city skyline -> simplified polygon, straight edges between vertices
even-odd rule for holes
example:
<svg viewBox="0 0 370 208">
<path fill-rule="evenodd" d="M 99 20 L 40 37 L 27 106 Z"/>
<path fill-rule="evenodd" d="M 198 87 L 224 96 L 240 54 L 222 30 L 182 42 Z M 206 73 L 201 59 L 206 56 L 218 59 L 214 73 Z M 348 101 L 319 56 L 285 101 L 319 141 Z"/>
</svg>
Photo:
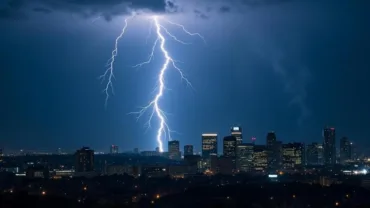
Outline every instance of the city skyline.
<svg viewBox="0 0 370 208">
<path fill-rule="evenodd" d="M 143 0 L 134 9 L 154 12 L 184 25 L 187 29 L 201 33 L 205 38 L 207 43 L 182 36 L 180 32 L 168 25 L 175 34 L 192 43 L 191 47 L 184 46 L 179 49 L 175 41 L 168 40 L 168 49 L 184 70 L 184 74 L 192 83 L 194 89 L 187 88 L 175 72 L 166 75 L 169 81 L 165 100 L 161 100 L 161 106 L 166 109 L 168 121 L 171 126 L 173 139 L 183 144 L 192 144 L 197 152 L 200 148 L 200 135 L 205 132 L 217 132 L 219 139 L 230 134 L 230 126 L 242 126 L 244 141 L 256 136 L 256 144 L 264 144 L 266 132 L 275 131 L 278 139 L 284 143 L 298 141 L 306 143 L 322 141 L 321 132 L 324 125 L 336 127 L 337 140 L 345 136 L 362 148 L 370 147 L 366 132 L 369 128 L 370 110 L 370 100 L 367 96 L 370 84 L 367 80 L 370 65 L 367 56 L 370 45 L 369 15 L 363 3 L 340 1 L 333 2 L 279 1 L 252 5 L 245 1 L 225 1 L 221 4 L 205 1 L 195 5 L 192 1 L 178 0 L 176 10 L 169 12 L 161 4 Z M 163 63 L 163 58 L 157 55 L 151 66 L 135 69 L 131 67 L 148 57 L 155 36 L 148 37 L 148 22 L 137 17 L 120 43 L 119 57 L 115 63 L 114 95 L 105 109 L 105 100 L 104 87 L 97 78 L 104 72 L 106 63 L 110 56 L 116 37 L 120 34 L 127 12 L 123 7 L 102 1 L 100 5 L 66 3 L 61 0 L 60 8 L 45 1 L 36 1 L 37 5 L 31 0 L 25 3 L 0 5 L 0 25 L 5 29 L 0 35 L 1 69 L 0 86 L 1 104 L 0 146 L 4 151 L 22 149 L 40 150 L 75 149 L 86 145 L 99 151 L 107 151 L 110 144 L 118 145 L 122 152 L 137 147 L 142 150 L 152 150 L 158 146 L 156 140 L 158 121 L 154 120 L 150 129 L 146 124 L 147 116 L 137 122 L 135 116 L 126 114 L 139 109 L 153 97 L 150 93 L 157 84 L 158 67 Z M 122 12 L 112 11 L 108 8 L 122 8 Z M 95 20 L 100 13 L 103 18 Z"/>
<path fill-rule="evenodd" d="M 321 141 L 301 142 L 303 141 L 295 140 L 286 142 L 282 142 L 277 136 L 275 131 L 271 131 L 267 132 L 263 142 L 256 143 L 255 137 L 248 139 L 244 138 L 240 130 L 236 135 L 234 131 L 230 131 L 228 135 L 221 136 L 216 133 L 202 133 L 200 139 L 200 143 L 199 147 L 193 144 L 183 143 L 179 140 L 172 140 L 167 143 L 164 153 L 170 153 L 171 145 L 175 144 L 174 148 L 178 151 L 180 155 L 185 156 L 186 150 L 187 148 L 191 148 L 191 152 L 195 155 L 204 155 L 204 149 L 214 148 L 212 146 L 214 141 L 216 145 L 216 150 L 209 150 L 215 155 L 224 155 L 224 151 L 225 139 L 235 138 L 235 152 L 238 145 L 251 145 L 264 146 L 268 149 L 273 150 L 275 144 L 283 145 L 284 144 L 293 144 L 297 143 L 302 144 L 309 149 L 314 144 L 320 145 L 324 148 L 327 141 L 326 131 L 334 131 L 334 148 L 333 150 L 335 154 L 334 161 L 341 162 L 342 158 L 337 158 L 337 154 L 342 153 L 344 148 L 349 149 L 347 147 L 343 147 L 343 140 L 345 139 L 346 143 L 352 147 L 356 147 L 356 151 L 364 153 L 363 150 L 356 145 L 346 136 L 340 136 L 340 139 L 336 138 L 336 130 L 334 127 L 326 126 L 322 129 L 322 136 Z M 121 150 L 120 146 L 115 144 L 106 146 L 109 148 L 93 148 L 96 152 L 108 154 L 127 153 L 150 152 L 159 152 L 158 146 L 153 149 L 141 149 L 137 147 L 132 148 L 128 148 Z M 22 149 L 10 150 L 11 154 L 18 154 L 22 152 L 27 153 L 33 153 L 62 154 L 74 152 L 74 149 L 64 149 L 58 148 L 55 150 L 29 150 L 21 148 Z M 242 129 L 242 125 L 237 127 L 233 126 L 229 129 Z M 346 154 L 350 154 L 349 150 L 345 150 Z M 88 145 L 84 145 L 81 147 L 92 147 Z M 9 153 L 9 150 L 4 152 Z M 237 138 L 243 138 L 241 140 Z M 205 154 L 209 156 L 209 153 Z M 3 153 L 3 149 L 1 149 Z"/>
</svg>

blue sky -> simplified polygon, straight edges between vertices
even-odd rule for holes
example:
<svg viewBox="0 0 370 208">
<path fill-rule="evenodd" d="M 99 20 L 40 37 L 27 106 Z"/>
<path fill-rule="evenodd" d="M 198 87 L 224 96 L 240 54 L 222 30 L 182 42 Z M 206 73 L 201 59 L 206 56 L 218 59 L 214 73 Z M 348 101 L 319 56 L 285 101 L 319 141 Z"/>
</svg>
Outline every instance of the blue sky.
<svg viewBox="0 0 370 208">
<path fill-rule="evenodd" d="M 156 14 L 185 25 L 190 31 L 199 32 L 207 39 L 207 45 L 197 38 L 185 36 L 178 28 L 168 25 L 169 29 L 181 39 L 192 42 L 192 45 L 181 45 L 171 40 L 168 41 L 168 50 L 180 63 L 187 78 L 192 82 L 194 90 L 187 86 L 172 68 L 166 76 L 168 89 L 160 103 L 168 114 L 168 123 L 175 132 L 172 137 L 181 141 L 181 145 L 194 144 L 199 151 L 201 132 L 216 132 L 222 137 L 227 135 L 232 125 L 239 124 L 243 127 L 245 142 L 253 136 L 257 137 L 257 143 L 264 143 L 267 132 L 273 130 L 283 142 L 298 141 L 307 142 L 322 142 L 321 129 L 326 125 L 336 126 L 338 139 L 345 135 L 359 145 L 369 145 L 367 138 L 370 116 L 368 92 L 370 88 L 367 78 L 370 72 L 369 55 L 370 43 L 369 16 L 366 11 L 367 1 L 259 1 L 258 5 L 247 1 L 178 1 L 174 4 L 164 4 L 160 1 L 136 1 L 130 6 L 123 0 L 86 3 L 67 4 L 62 0 L 45 1 L 39 0 L 25 2 L 17 0 L 10 4 L 0 4 L 0 33 L 1 104 L 0 146 L 6 149 L 26 149 L 53 150 L 59 147 L 70 150 L 76 149 L 83 145 L 107 152 L 110 144 L 118 144 L 123 151 L 138 147 L 142 149 L 153 149 L 157 146 L 155 139 L 158 122 L 154 119 L 151 128 L 146 131 L 145 124 L 148 114 L 137 121 L 135 116 L 127 114 L 147 104 L 152 98 L 158 72 L 163 60 L 159 53 L 151 64 L 135 70 L 131 66 L 146 59 L 155 39 L 153 34 L 146 44 L 149 24 L 148 14 Z M 110 56 L 115 40 L 124 24 L 124 19 L 132 10 L 141 11 L 140 16 L 130 22 L 127 32 L 119 45 L 119 54 L 115 66 L 114 95 L 109 100 L 107 109 L 104 108 L 104 87 L 97 78 L 104 73 L 106 63 Z M 92 22 L 98 15 L 103 15 L 99 20 Z"/>
</svg>

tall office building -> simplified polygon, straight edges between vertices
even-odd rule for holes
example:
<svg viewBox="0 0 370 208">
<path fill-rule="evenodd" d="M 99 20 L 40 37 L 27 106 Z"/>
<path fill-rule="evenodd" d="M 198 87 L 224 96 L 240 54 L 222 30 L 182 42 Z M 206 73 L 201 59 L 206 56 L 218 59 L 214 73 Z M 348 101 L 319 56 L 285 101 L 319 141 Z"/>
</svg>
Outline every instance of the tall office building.
<svg viewBox="0 0 370 208">
<path fill-rule="evenodd" d="M 225 136 L 223 140 L 223 156 L 226 157 L 230 157 L 234 158 L 236 157 L 236 153 L 237 141 L 235 137 L 233 136 Z"/>
<path fill-rule="evenodd" d="M 286 169 L 292 169 L 299 168 L 305 165 L 305 148 L 304 144 L 300 143 L 290 143 L 286 144 L 283 144 L 282 146 L 283 164 L 283 168 Z"/>
<path fill-rule="evenodd" d="M 237 144 L 239 144 L 243 143 L 242 134 L 242 128 L 239 126 L 234 126 L 236 127 L 232 127 L 231 130 L 231 135 L 235 137 L 237 142 Z"/>
<path fill-rule="evenodd" d="M 118 154 L 119 149 L 117 145 L 111 145 L 110 148 L 110 154 Z"/>
<path fill-rule="evenodd" d="M 253 165 L 253 158 L 254 148 L 254 144 L 248 143 L 243 143 L 238 145 L 237 144 L 236 153 L 236 166 L 238 171 L 241 172 L 247 172 L 252 171 Z"/>
<path fill-rule="evenodd" d="M 205 134 L 202 134 L 202 157 L 207 158 L 208 158 L 213 155 L 217 156 L 218 150 L 217 146 L 218 144 L 217 142 L 218 138 L 217 134 L 209 133 Z"/>
<path fill-rule="evenodd" d="M 268 167 L 269 171 L 275 171 L 279 169 L 280 169 L 282 161 L 282 155 L 281 151 L 282 147 L 282 143 L 278 141 L 277 140 L 275 132 L 269 132 L 266 137 L 266 149 L 268 157 Z"/>
<path fill-rule="evenodd" d="M 269 158 L 269 169 L 273 171 L 274 171 L 278 170 L 282 168 L 282 145 L 283 145 L 281 141 L 275 141 L 272 146 L 268 150 L 270 154 L 271 151 L 272 157 L 273 158 Z"/>
<path fill-rule="evenodd" d="M 324 145 L 324 162 L 325 166 L 333 166 L 335 163 L 336 165 L 336 147 L 335 132 L 335 128 L 329 128 L 327 127 L 323 129 Z"/>
<path fill-rule="evenodd" d="M 341 164 L 345 164 L 347 162 L 352 159 L 352 147 L 351 143 L 347 137 L 343 137 L 340 141 L 340 162 Z"/>
<path fill-rule="evenodd" d="M 193 155 L 194 155 L 193 149 L 193 145 L 185 145 L 184 148 L 184 156 Z"/>
<path fill-rule="evenodd" d="M 179 160 L 181 159 L 180 146 L 180 142 L 177 140 L 173 140 L 168 142 L 168 155 L 169 159 L 175 160 Z"/>
<path fill-rule="evenodd" d="M 314 143 L 307 145 L 306 152 L 306 161 L 308 165 L 323 165 L 323 145 L 318 143 Z"/>
<path fill-rule="evenodd" d="M 276 136 L 275 132 L 271 131 L 273 132 L 269 132 L 266 137 L 266 145 L 267 147 L 272 146 L 273 146 L 277 139 Z"/>
<path fill-rule="evenodd" d="M 253 163 L 253 167 L 255 171 L 262 172 L 266 170 L 268 165 L 268 153 L 265 145 L 254 145 Z"/>
<path fill-rule="evenodd" d="M 94 151 L 87 147 L 84 147 L 76 151 L 75 155 L 76 161 L 75 168 L 75 172 L 89 172 L 94 171 Z"/>
</svg>

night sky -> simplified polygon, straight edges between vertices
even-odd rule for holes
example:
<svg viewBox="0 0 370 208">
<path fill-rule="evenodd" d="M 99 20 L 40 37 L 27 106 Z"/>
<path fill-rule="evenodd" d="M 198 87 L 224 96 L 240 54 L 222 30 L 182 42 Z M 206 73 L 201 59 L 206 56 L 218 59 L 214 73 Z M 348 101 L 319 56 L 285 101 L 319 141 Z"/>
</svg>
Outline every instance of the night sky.
<svg viewBox="0 0 370 208">
<path fill-rule="evenodd" d="M 172 134 L 173 139 L 180 140 L 180 145 L 193 144 L 199 152 L 202 132 L 217 132 L 220 138 L 227 135 L 232 125 L 237 124 L 243 126 L 243 136 L 246 142 L 253 136 L 257 137 L 257 143 L 264 143 L 267 132 L 273 130 L 283 142 L 300 141 L 305 143 L 322 141 L 322 128 L 326 125 L 335 126 L 338 140 L 344 135 L 360 146 L 370 145 L 369 135 L 370 123 L 370 12 L 370 1 L 364 0 L 311 1 L 267 0 L 179 0 L 165 4 L 162 0 L 130 0 L 108 0 L 76 1 L 58 0 L 0 0 L 0 146 L 6 150 L 26 149 L 55 151 L 59 147 L 70 151 L 85 145 L 100 151 L 108 151 L 109 145 L 116 144 L 123 151 L 138 147 L 142 150 L 153 150 L 157 145 L 155 139 L 158 122 L 154 119 L 151 128 L 146 131 L 147 114 L 137 121 L 135 116 L 127 114 L 147 104 L 154 95 L 153 90 L 163 57 L 157 53 L 152 64 L 136 69 L 130 66 L 146 60 L 155 39 L 154 34 L 146 41 L 150 24 L 146 17 L 150 14 L 156 13 L 168 19 L 185 25 L 190 31 L 201 33 L 206 39 L 206 45 L 199 38 L 186 36 L 178 28 L 168 25 L 169 29 L 180 38 L 193 44 L 183 45 L 169 39 L 168 48 L 192 83 L 194 89 L 188 87 L 175 70 L 171 69 L 166 77 L 168 89 L 160 103 L 167 113 L 169 126 L 177 132 Z M 97 79 L 105 70 L 105 66 L 124 23 L 124 19 L 132 10 L 145 11 L 130 23 L 126 34 L 119 44 L 119 53 L 115 66 L 114 95 L 109 99 L 107 108 L 104 107 L 105 96 L 103 92 L 105 86 Z"/>
</svg>

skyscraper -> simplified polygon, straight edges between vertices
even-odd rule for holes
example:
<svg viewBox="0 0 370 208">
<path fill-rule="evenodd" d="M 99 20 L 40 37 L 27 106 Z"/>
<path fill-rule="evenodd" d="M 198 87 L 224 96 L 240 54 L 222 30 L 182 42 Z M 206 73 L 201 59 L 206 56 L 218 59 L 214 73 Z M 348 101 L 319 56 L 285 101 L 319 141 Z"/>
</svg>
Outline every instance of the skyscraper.
<svg viewBox="0 0 370 208">
<path fill-rule="evenodd" d="M 231 130 L 231 135 L 235 137 L 237 142 L 237 144 L 239 144 L 243 143 L 242 134 L 242 128 L 239 126 L 234 126 L 236 127 L 232 127 Z"/>
<path fill-rule="evenodd" d="M 184 148 L 184 156 L 193 155 L 194 154 L 193 151 L 193 145 L 185 145 Z"/>
<path fill-rule="evenodd" d="M 110 154 L 118 154 L 118 149 L 119 149 L 117 145 L 111 145 L 110 148 Z"/>
<path fill-rule="evenodd" d="M 202 134 L 202 157 L 207 158 L 208 158 L 212 155 L 216 155 L 216 157 L 218 152 L 217 143 L 218 138 L 217 134 L 211 133 L 212 134 L 206 133 L 208 134 Z"/>
<path fill-rule="evenodd" d="M 340 162 L 341 164 L 345 164 L 347 162 L 352 159 L 352 147 L 351 143 L 347 137 L 343 137 L 340 141 Z"/>
<path fill-rule="evenodd" d="M 276 136 L 275 132 L 271 131 L 273 132 L 269 132 L 266 137 L 266 146 L 269 147 L 273 146 L 277 139 Z"/>
<path fill-rule="evenodd" d="M 269 171 L 274 171 L 279 169 L 281 165 L 282 161 L 282 155 L 281 151 L 282 147 L 282 143 L 278 141 L 277 142 L 276 134 L 273 132 L 269 132 L 266 137 L 266 147 L 268 163 L 268 167 Z"/>
<path fill-rule="evenodd" d="M 236 164 L 237 170 L 239 170 L 241 172 L 248 172 L 252 170 L 253 166 L 253 158 L 254 148 L 254 144 L 248 143 L 244 143 L 237 145 L 236 152 Z"/>
<path fill-rule="evenodd" d="M 179 141 L 175 140 L 173 140 L 168 142 L 168 153 L 169 159 L 176 160 L 180 160 L 181 158 L 180 148 L 180 144 Z"/>
<path fill-rule="evenodd" d="M 266 170 L 268 165 L 267 162 L 268 156 L 267 152 L 266 147 L 265 145 L 254 145 L 253 165 L 254 170 L 257 171 L 262 172 Z"/>
<path fill-rule="evenodd" d="M 230 157 L 234 158 L 236 157 L 236 153 L 237 141 L 235 137 L 233 136 L 225 136 L 223 140 L 223 156 L 226 157 Z"/>
<path fill-rule="evenodd" d="M 283 161 L 283 165 L 284 169 L 293 169 L 301 167 L 305 165 L 304 158 L 305 160 L 304 154 L 305 156 L 305 149 L 304 144 L 300 143 L 290 143 L 286 144 L 283 144 L 282 147 Z"/>
<path fill-rule="evenodd" d="M 335 163 L 336 165 L 336 147 L 335 132 L 335 128 L 331 128 L 327 127 L 323 129 L 324 145 L 324 162 L 325 166 L 333 166 Z"/>
<path fill-rule="evenodd" d="M 76 162 L 75 172 L 89 172 L 94 171 L 94 151 L 87 147 L 84 147 L 79 150 L 77 150 L 75 154 Z"/>
<path fill-rule="evenodd" d="M 306 152 L 306 156 L 307 164 L 310 165 L 323 165 L 323 145 L 318 143 L 313 143 L 308 145 L 307 144 Z"/>
</svg>

